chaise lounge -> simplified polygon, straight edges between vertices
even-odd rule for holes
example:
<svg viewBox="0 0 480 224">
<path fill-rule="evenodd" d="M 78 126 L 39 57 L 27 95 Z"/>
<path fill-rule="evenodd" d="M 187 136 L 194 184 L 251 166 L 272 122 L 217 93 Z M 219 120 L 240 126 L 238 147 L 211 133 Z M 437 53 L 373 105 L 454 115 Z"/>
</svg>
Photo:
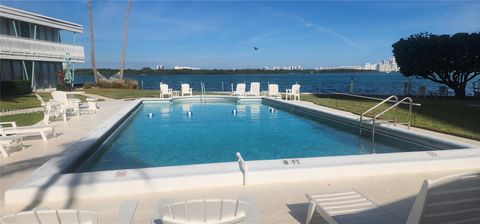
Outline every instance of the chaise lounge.
<svg viewBox="0 0 480 224">
<path fill-rule="evenodd" d="M 260 83 L 258 82 L 252 82 L 250 85 L 250 91 L 245 94 L 248 96 L 260 96 Z"/>
<path fill-rule="evenodd" d="M 0 135 L 4 136 L 11 135 L 41 135 L 42 138 L 44 142 L 48 142 L 47 136 L 47 132 L 50 131 L 51 132 L 53 137 L 55 137 L 55 127 L 53 126 L 22 126 L 18 127 L 15 122 L 0 122 Z M 5 127 L 5 125 L 10 125 L 10 127 Z"/>
<path fill-rule="evenodd" d="M 245 96 L 245 94 L 246 84 L 244 83 L 238 83 L 236 87 L 236 90 L 230 95 L 235 96 Z"/>
<path fill-rule="evenodd" d="M 406 223 L 411 224 L 473 223 L 480 223 L 480 175 L 477 173 L 473 174 L 457 174 L 434 180 L 425 180 L 417 196 Z M 307 214 L 306 223 L 310 223 L 315 210 L 330 224 L 345 223 L 365 224 L 376 223 L 400 223 L 395 217 L 355 190 L 351 189 L 347 190 L 341 190 L 334 192 L 318 194 L 305 194 L 309 201 L 309 206 Z"/>
</svg>

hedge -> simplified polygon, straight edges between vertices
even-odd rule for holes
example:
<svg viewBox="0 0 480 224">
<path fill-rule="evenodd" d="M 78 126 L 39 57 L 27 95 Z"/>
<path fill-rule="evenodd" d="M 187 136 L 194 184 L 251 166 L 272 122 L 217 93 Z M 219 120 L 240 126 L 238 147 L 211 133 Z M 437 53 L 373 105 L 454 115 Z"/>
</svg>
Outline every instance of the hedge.
<svg viewBox="0 0 480 224">
<path fill-rule="evenodd" d="M 31 85 L 30 81 L 26 80 L 13 80 L 9 81 L 1 81 L 0 84 L 0 94 L 3 96 L 20 95 L 24 94 L 28 94 L 32 92 Z"/>
</svg>

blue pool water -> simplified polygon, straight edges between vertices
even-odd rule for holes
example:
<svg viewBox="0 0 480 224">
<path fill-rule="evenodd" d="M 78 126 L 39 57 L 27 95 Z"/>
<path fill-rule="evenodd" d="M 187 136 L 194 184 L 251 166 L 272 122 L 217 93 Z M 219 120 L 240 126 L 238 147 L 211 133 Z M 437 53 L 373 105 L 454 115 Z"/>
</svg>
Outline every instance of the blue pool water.
<svg viewBox="0 0 480 224">
<path fill-rule="evenodd" d="M 273 112 L 270 107 L 259 103 L 252 103 L 242 104 L 223 102 L 204 104 L 198 103 L 144 103 L 138 110 L 131 121 L 118 133 L 110 140 L 108 144 L 83 167 L 80 171 L 93 171 L 195 164 L 235 161 L 235 153 L 240 152 L 245 160 L 258 160 L 346 155 L 354 155 L 372 153 L 389 153 L 393 152 L 427 150 L 431 148 L 390 137 L 377 135 L 375 146 L 368 135 L 359 139 L 358 129 L 350 127 L 343 127 L 339 124 L 331 121 L 316 121 L 277 109 Z M 187 116 L 188 111 L 192 112 L 192 117 Z M 232 110 L 237 110 L 237 115 L 232 114 Z M 149 117 L 149 113 L 153 113 L 153 117 Z"/>
</svg>

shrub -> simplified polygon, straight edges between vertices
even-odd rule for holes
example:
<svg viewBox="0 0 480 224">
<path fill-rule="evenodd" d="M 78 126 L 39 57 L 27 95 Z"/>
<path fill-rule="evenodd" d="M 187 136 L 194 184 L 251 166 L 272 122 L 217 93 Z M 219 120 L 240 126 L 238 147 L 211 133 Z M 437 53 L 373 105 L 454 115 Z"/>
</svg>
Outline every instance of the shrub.
<svg viewBox="0 0 480 224">
<path fill-rule="evenodd" d="M 84 89 L 90 89 L 94 87 L 95 85 L 96 84 L 88 83 L 84 83 L 82 87 Z"/>
<path fill-rule="evenodd" d="M 26 80 L 13 80 L 9 81 L 4 81 L 0 82 L 0 94 L 3 96 L 20 95 L 24 94 L 28 94 L 32 92 L 31 85 L 30 81 Z"/>
</svg>

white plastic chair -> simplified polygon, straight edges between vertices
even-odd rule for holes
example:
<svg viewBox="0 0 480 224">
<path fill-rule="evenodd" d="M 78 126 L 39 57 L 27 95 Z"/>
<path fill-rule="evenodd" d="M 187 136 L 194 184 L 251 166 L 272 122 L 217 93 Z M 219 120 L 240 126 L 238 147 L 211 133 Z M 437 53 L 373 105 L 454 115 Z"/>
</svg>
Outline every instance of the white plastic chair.
<svg viewBox="0 0 480 224">
<path fill-rule="evenodd" d="M 0 219 L 1 223 L 8 224 L 17 224 L 19 223 L 26 224 L 74 224 L 72 223 L 81 224 L 98 224 L 98 217 L 97 213 L 89 211 L 77 210 L 63 209 L 65 210 L 37 210 L 20 212 L 13 214 L 4 216 Z"/>
<path fill-rule="evenodd" d="M 167 99 L 168 98 L 173 96 L 173 90 L 168 88 L 168 85 L 166 84 L 160 83 L 160 98 L 164 98 L 165 95 Z"/>
<path fill-rule="evenodd" d="M 52 117 L 55 119 L 58 119 L 61 115 L 65 123 L 66 122 L 67 122 L 66 112 L 63 107 L 59 104 L 55 103 L 54 101 L 50 101 L 46 103 L 45 103 L 43 99 L 40 95 L 36 94 L 35 94 L 37 98 L 41 103 L 41 105 L 44 109 L 43 114 L 44 112 L 44 122 L 46 126 L 50 121 L 51 116 Z"/>
<path fill-rule="evenodd" d="M 14 135 L 12 136 L 0 136 L 0 154 L 2 154 L 2 156 L 7 157 L 9 156 L 9 151 L 6 149 L 13 149 L 11 148 L 21 147 L 23 151 L 25 148 L 21 141 L 23 136 L 19 135 Z"/>
<path fill-rule="evenodd" d="M 326 192 L 319 194 L 306 194 L 306 196 L 309 201 L 309 205 L 307 213 L 306 224 L 309 224 L 315 211 L 317 211 L 327 223 L 333 224 L 337 224 L 341 223 L 346 224 L 362 224 L 385 223 L 400 224 L 393 216 L 353 189 L 338 190 L 337 189 L 333 192 Z"/>
<path fill-rule="evenodd" d="M 76 99 L 69 99 L 67 98 L 67 94 L 63 91 L 54 91 L 50 94 L 52 95 L 52 100 L 55 104 L 59 104 L 65 111 L 72 110 L 74 115 L 78 116 L 80 115 L 79 110 L 79 106 L 80 100 Z"/>
<path fill-rule="evenodd" d="M 189 95 L 192 96 L 193 89 L 189 87 L 191 86 L 190 85 L 186 83 L 182 83 L 184 84 L 181 84 L 181 96 Z"/>
<path fill-rule="evenodd" d="M 244 83 L 238 83 L 236 87 L 236 90 L 230 95 L 237 96 L 245 96 L 246 84 Z"/>
<path fill-rule="evenodd" d="M 435 93 L 436 98 L 442 98 L 446 99 L 448 95 L 448 87 L 444 86 L 440 86 L 438 90 Z"/>
<path fill-rule="evenodd" d="M 258 82 L 252 82 L 250 85 L 250 91 L 245 95 L 252 96 L 260 96 L 260 83 Z"/>
<path fill-rule="evenodd" d="M 157 208 L 157 217 L 152 222 L 156 224 L 158 223 L 169 224 L 194 224 L 206 223 L 210 224 L 237 223 L 246 223 L 251 224 L 258 223 L 258 211 L 253 198 L 240 198 L 239 200 L 223 199 L 203 199 L 174 202 L 173 200 L 169 199 L 159 201 Z"/>
<path fill-rule="evenodd" d="M 268 97 L 272 97 L 281 98 L 281 94 L 279 93 L 279 89 L 278 84 L 269 84 L 268 86 L 268 90 L 267 95 Z"/>
<path fill-rule="evenodd" d="M 286 100 L 300 100 L 300 87 L 302 87 L 298 84 L 294 84 L 291 89 L 286 89 Z"/>
<path fill-rule="evenodd" d="M 416 223 L 429 224 L 456 223 L 480 223 L 480 177 L 479 173 L 459 174 L 448 176 L 434 180 L 425 180 L 415 201 L 406 223 L 409 224 L 418 224 Z"/>
<path fill-rule="evenodd" d="M 98 224 L 98 214 L 94 212 L 90 211 L 67 209 L 58 210 L 42 209 L 38 209 L 36 210 L 19 212 L 1 217 L 0 219 L 0 223 L 5 224 Z M 132 221 L 139 201 L 130 200 L 122 202 L 119 208 L 115 223 L 116 224 L 130 224 Z"/>
<path fill-rule="evenodd" d="M 416 93 L 416 97 L 420 97 L 418 96 L 425 98 L 426 96 L 426 87 L 424 86 L 419 86 Z"/>
<path fill-rule="evenodd" d="M 435 224 L 458 223 L 480 223 L 480 176 L 477 172 L 473 174 L 457 174 L 434 180 L 425 180 L 417 196 L 406 223 L 409 224 Z M 329 223 L 333 224 L 342 223 L 400 223 L 397 219 L 364 196 L 352 189 L 348 190 L 338 190 L 334 192 L 311 195 L 313 194 L 306 194 L 309 201 L 309 206 L 307 214 L 306 223 L 310 223 L 312 217 L 315 210 Z"/>
<path fill-rule="evenodd" d="M 0 122 L 0 135 L 4 136 L 11 135 L 33 135 L 31 134 L 41 135 L 42 138 L 44 142 L 47 142 L 47 132 L 49 131 L 51 132 L 53 137 L 55 137 L 55 127 L 53 126 L 46 126 L 48 125 L 40 126 L 22 126 L 18 127 L 15 122 Z M 4 126 L 9 125 L 9 128 Z"/>
</svg>

